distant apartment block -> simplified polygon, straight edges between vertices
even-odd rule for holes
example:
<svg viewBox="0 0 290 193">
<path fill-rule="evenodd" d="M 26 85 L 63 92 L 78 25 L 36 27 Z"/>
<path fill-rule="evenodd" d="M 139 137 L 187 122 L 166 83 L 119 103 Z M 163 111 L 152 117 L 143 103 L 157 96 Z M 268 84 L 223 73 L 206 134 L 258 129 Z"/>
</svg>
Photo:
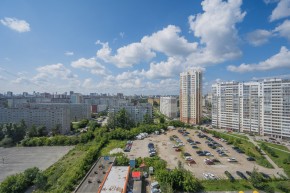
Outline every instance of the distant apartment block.
<svg viewBox="0 0 290 193">
<path fill-rule="evenodd" d="M 110 113 L 114 113 L 114 114 L 118 112 L 123 108 L 125 109 L 128 114 L 129 114 L 131 119 L 136 123 L 140 123 L 144 121 L 144 117 L 147 113 L 151 119 L 152 117 L 152 105 L 148 103 L 140 103 L 142 104 L 134 105 L 128 105 L 120 106 L 110 107 L 108 111 Z"/>
<path fill-rule="evenodd" d="M 170 118 L 176 118 L 177 116 L 178 111 L 177 104 L 177 98 L 175 97 L 171 97 L 171 96 L 169 97 L 160 97 L 160 112 Z"/>
<path fill-rule="evenodd" d="M 274 79 L 266 80 L 255 82 L 247 82 L 243 83 L 235 82 L 231 82 L 217 83 L 212 86 L 212 125 L 218 128 L 231 129 L 241 132 L 254 132 L 262 135 L 266 135 L 279 138 L 290 138 L 290 80 Z"/>
<path fill-rule="evenodd" d="M 61 132 L 64 133 L 68 133 L 70 130 L 70 124 L 69 113 L 70 112 L 65 109 L 61 108 L 39 108 L 35 107 L 33 108 L 0 108 L 0 124 L 8 123 L 12 122 L 13 123 L 18 123 L 22 120 L 24 120 L 27 126 L 30 127 L 33 125 L 38 126 L 45 126 L 48 131 L 60 124 L 62 129 Z"/>
<path fill-rule="evenodd" d="M 201 122 L 202 112 L 202 71 L 191 70 L 190 71 L 184 72 L 180 74 L 180 98 L 179 96 L 180 104 L 180 121 L 190 124 L 198 124 Z"/>
<path fill-rule="evenodd" d="M 53 128 L 57 125 L 61 125 L 62 133 L 68 133 L 70 129 L 70 123 L 73 121 L 78 121 L 84 119 L 89 119 L 91 114 L 90 115 L 91 110 L 89 105 L 85 104 L 80 104 L 58 103 L 32 103 L 25 106 L 23 105 L 17 108 L 13 107 L 14 108 L 0 108 L 0 123 L 7 123 L 11 122 L 18 123 L 23 119 L 29 128 L 33 125 L 38 126 L 45 126 L 49 130 Z"/>
</svg>

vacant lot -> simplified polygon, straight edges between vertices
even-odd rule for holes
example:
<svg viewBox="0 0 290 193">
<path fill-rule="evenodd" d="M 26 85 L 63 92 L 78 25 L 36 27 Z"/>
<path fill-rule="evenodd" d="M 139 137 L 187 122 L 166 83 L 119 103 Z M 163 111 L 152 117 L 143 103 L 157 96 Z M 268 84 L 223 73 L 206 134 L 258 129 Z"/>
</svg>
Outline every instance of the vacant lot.
<svg viewBox="0 0 290 193">
<path fill-rule="evenodd" d="M 44 170 L 54 163 L 67 153 L 67 152 L 73 148 L 73 146 L 56 146 L 52 147 L 22 147 L 4 148 L 0 148 L 0 182 L 2 182 L 7 176 L 21 172 L 28 168 L 34 167 L 38 167 L 39 169 Z"/>
<path fill-rule="evenodd" d="M 226 143 L 219 141 L 218 142 L 223 145 L 224 148 L 227 149 L 227 153 L 230 157 L 234 157 L 239 162 L 235 163 L 231 163 L 227 161 L 227 157 L 220 157 L 216 151 L 208 147 L 206 143 L 205 144 L 206 138 L 198 138 L 195 132 L 197 130 L 187 130 L 190 134 L 186 137 L 189 137 L 195 141 L 198 141 L 202 144 L 198 144 L 198 149 L 193 149 L 183 136 L 175 130 L 167 132 L 167 135 L 152 135 L 147 138 L 143 140 L 135 140 L 132 147 L 131 151 L 126 153 L 130 158 L 135 157 L 148 157 L 148 151 L 147 144 L 150 142 L 154 143 L 157 148 L 158 155 L 168 163 L 168 167 L 172 169 L 178 166 L 178 161 L 181 161 L 186 169 L 190 170 L 197 178 L 203 179 L 203 172 L 209 172 L 220 178 L 226 178 L 224 171 L 229 171 L 235 178 L 239 178 L 235 171 L 240 171 L 244 173 L 248 178 L 246 171 L 252 171 L 255 166 L 259 170 L 257 171 L 263 172 L 272 176 L 274 175 L 278 176 L 276 172 L 280 172 L 283 170 L 278 170 L 265 168 L 256 164 L 252 162 L 246 160 L 247 156 L 244 154 L 240 154 L 233 150 L 231 145 L 226 145 Z M 176 135 L 186 145 L 182 148 L 184 152 L 190 153 L 192 157 L 196 163 L 189 166 L 184 159 L 181 152 L 177 152 L 172 147 L 175 143 L 175 141 L 170 141 L 169 136 Z M 217 158 L 221 162 L 214 165 L 207 165 L 203 162 L 205 158 Z M 215 156 L 212 157 L 202 156 L 198 156 L 196 153 L 197 150 L 206 150 L 210 152 Z M 213 137 L 209 133 L 208 136 Z"/>
</svg>

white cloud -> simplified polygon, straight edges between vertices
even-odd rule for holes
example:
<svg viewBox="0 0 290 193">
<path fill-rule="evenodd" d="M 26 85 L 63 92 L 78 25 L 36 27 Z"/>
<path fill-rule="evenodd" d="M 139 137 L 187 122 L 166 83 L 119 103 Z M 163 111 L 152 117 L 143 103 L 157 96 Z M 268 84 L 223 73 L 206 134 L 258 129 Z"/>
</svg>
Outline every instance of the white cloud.
<svg viewBox="0 0 290 193">
<path fill-rule="evenodd" d="M 106 73 L 106 68 L 104 66 L 97 62 L 95 58 L 91 58 L 87 59 L 83 58 L 78 59 L 80 60 L 74 61 L 71 64 L 72 67 L 77 68 L 86 69 L 90 69 L 90 71 L 92 74 L 101 75 L 105 75 Z"/>
<path fill-rule="evenodd" d="M 101 49 L 97 51 L 97 57 L 108 63 L 112 63 L 116 65 L 117 67 L 122 68 L 127 67 L 131 67 L 134 65 L 144 61 L 148 61 L 156 56 L 156 54 L 149 49 L 149 48 L 144 45 L 140 43 L 133 43 L 126 46 L 120 47 L 122 48 L 117 49 L 117 53 L 114 55 L 112 55 L 111 48 L 110 48 L 108 43 L 103 43 L 97 40 L 96 44 L 101 44 L 102 48 Z"/>
<path fill-rule="evenodd" d="M 183 64 L 182 66 L 183 61 L 181 58 L 171 57 L 169 57 L 167 61 L 162 61 L 158 63 L 153 63 L 155 62 L 150 63 L 150 69 L 143 74 L 145 74 L 147 78 L 151 79 L 162 78 L 167 78 L 174 77 L 184 70 Z"/>
<path fill-rule="evenodd" d="M 67 56 L 73 56 L 74 54 L 74 52 L 70 51 L 66 51 L 64 54 Z"/>
<path fill-rule="evenodd" d="M 50 77 L 63 79 L 66 80 L 76 78 L 77 76 L 72 73 L 70 69 L 66 68 L 63 64 L 59 63 L 55 64 L 47 65 L 37 68 L 37 71 L 40 73 L 34 78 L 41 78 L 45 77 L 46 78 Z"/>
<path fill-rule="evenodd" d="M 260 29 L 256 30 L 252 32 L 248 33 L 246 39 L 251 45 L 258 46 L 262 45 L 268 42 L 269 38 L 273 35 L 271 31 L 263 30 L 264 29 Z"/>
<path fill-rule="evenodd" d="M 278 33 L 279 36 L 284 37 L 288 39 L 289 42 L 290 40 L 290 20 L 285 20 L 284 22 L 273 30 L 274 32 Z"/>
<path fill-rule="evenodd" d="M 198 64 L 214 63 L 218 63 L 226 60 L 233 59 L 239 57 L 242 53 L 237 45 L 239 41 L 238 32 L 235 26 L 237 23 L 242 22 L 247 12 L 242 12 L 240 8 L 242 4 L 242 0 L 233 0 L 229 1 L 215 0 L 205 0 L 201 3 L 204 13 L 188 17 L 190 28 L 194 34 L 194 36 L 200 38 L 201 45 L 204 45 L 204 49 L 201 49 L 199 53 L 195 53 L 190 57 L 192 62 L 196 62 Z M 197 61 L 193 60 L 197 58 Z"/>
<path fill-rule="evenodd" d="M 270 15 L 270 20 L 271 22 L 276 20 L 284 18 L 290 16 L 290 0 L 280 0 L 280 1 L 277 5 L 277 6 L 272 12 L 271 17 Z"/>
<path fill-rule="evenodd" d="M 83 58 L 78 59 L 80 60 L 75 61 L 74 60 L 71 64 L 72 67 L 77 68 L 93 68 L 99 65 L 94 58 L 87 59 Z"/>
<path fill-rule="evenodd" d="M 227 67 L 228 70 L 234 72 L 241 72 L 241 73 L 245 72 L 258 71 L 262 71 L 271 70 L 279 68 L 286 68 L 284 67 L 290 68 L 290 52 L 286 47 L 282 46 L 279 53 L 275 55 L 264 61 L 260 62 L 257 64 L 244 64 L 244 63 L 239 66 L 235 66 L 231 65 Z"/>
<path fill-rule="evenodd" d="M 181 31 L 179 27 L 172 25 L 170 25 L 165 28 L 155 33 L 154 33 L 150 36 L 146 36 L 142 38 L 141 43 L 147 46 L 151 49 L 165 54 L 168 56 L 186 56 L 196 50 L 198 45 L 196 42 L 192 43 L 190 43 L 183 37 L 179 35 Z"/>
<path fill-rule="evenodd" d="M 27 32 L 30 31 L 30 27 L 29 23 L 28 23 L 24 20 L 19 20 L 15 18 L 11 18 L 5 17 L 5 18 L 0 20 L 3 25 L 6 26 L 11 29 L 21 33 L 23 32 Z"/>
</svg>

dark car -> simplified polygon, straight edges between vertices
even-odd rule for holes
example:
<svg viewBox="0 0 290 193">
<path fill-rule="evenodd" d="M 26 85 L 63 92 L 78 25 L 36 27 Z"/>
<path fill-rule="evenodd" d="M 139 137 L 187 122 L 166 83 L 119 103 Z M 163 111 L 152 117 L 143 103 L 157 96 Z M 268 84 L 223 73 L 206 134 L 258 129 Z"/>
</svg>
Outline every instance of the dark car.
<svg viewBox="0 0 290 193">
<path fill-rule="evenodd" d="M 198 141 L 195 141 L 196 144 L 202 144 Z"/>
<path fill-rule="evenodd" d="M 255 161 L 255 158 L 252 157 L 248 157 L 247 160 L 250 161 Z"/>
<path fill-rule="evenodd" d="M 259 173 L 266 179 L 271 179 L 271 178 L 268 174 L 261 172 Z"/>
<path fill-rule="evenodd" d="M 191 156 L 191 154 L 190 154 L 186 152 L 185 154 L 184 152 L 184 156 Z"/>
<path fill-rule="evenodd" d="M 148 148 L 154 148 L 154 144 L 153 143 L 149 143 L 148 146 Z"/>
<path fill-rule="evenodd" d="M 252 172 L 248 171 L 246 171 L 247 175 L 251 176 L 252 174 Z"/>
<path fill-rule="evenodd" d="M 201 150 L 195 152 L 198 154 L 203 153 L 203 151 L 199 151 Z"/>
<path fill-rule="evenodd" d="M 247 178 L 242 172 L 238 171 L 236 171 L 237 175 L 241 177 L 242 179 L 246 179 L 247 181 Z"/>
<path fill-rule="evenodd" d="M 193 149 L 197 149 L 198 147 L 194 145 L 192 147 Z"/>
<path fill-rule="evenodd" d="M 245 153 L 243 150 L 239 149 L 237 149 L 236 152 L 241 153 Z"/>
</svg>

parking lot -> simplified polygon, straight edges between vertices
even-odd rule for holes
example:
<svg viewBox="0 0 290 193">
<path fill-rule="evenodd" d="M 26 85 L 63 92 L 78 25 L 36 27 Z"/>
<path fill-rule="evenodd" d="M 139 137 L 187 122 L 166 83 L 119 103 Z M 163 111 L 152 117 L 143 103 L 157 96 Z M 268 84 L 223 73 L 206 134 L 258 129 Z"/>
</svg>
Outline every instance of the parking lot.
<svg viewBox="0 0 290 193">
<path fill-rule="evenodd" d="M 204 179 L 204 173 L 211 173 L 218 178 L 226 178 L 225 171 L 229 171 L 234 178 L 240 178 L 236 172 L 239 171 L 243 173 L 246 177 L 250 177 L 246 173 L 246 171 L 252 171 L 255 166 L 259 172 L 262 172 L 271 176 L 275 175 L 279 176 L 276 174 L 282 170 L 278 170 L 265 168 L 256 164 L 255 161 L 249 161 L 245 158 L 249 157 L 243 153 L 239 153 L 232 149 L 233 145 L 228 145 L 224 142 L 216 140 L 210 134 L 206 134 L 212 138 L 223 146 L 228 157 L 221 157 L 215 150 L 208 147 L 206 138 L 201 138 L 197 137 L 197 130 L 187 130 L 189 136 L 184 136 L 176 130 L 171 130 L 173 131 L 168 131 L 166 135 L 164 134 L 159 135 L 151 134 L 149 137 L 142 140 L 137 140 L 133 141 L 133 144 L 130 152 L 126 152 L 129 158 L 146 157 L 150 156 L 149 155 L 147 146 L 149 142 L 154 143 L 157 150 L 157 154 L 168 163 L 168 168 L 172 169 L 178 166 L 178 160 L 184 165 L 184 168 L 190 170 L 197 178 Z M 171 136 L 176 135 L 184 145 L 181 149 L 183 151 L 177 152 L 173 146 L 177 144 L 176 141 L 169 140 Z M 186 162 L 182 153 L 188 152 L 196 164 L 189 165 L 187 161 Z M 199 141 L 201 143 L 196 145 L 199 149 L 193 149 L 186 139 L 188 137 L 195 141 Z M 221 161 L 213 165 L 209 165 L 205 164 L 205 159 L 212 159 L 215 158 Z M 214 156 L 200 156 L 195 152 L 199 150 L 208 151 Z M 238 162 L 229 162 L 227 158 L 235 158 Z"/>
<path fill-rule="evenodd" d="M 74 147 L 72 146 L 55 146 L 53 147 L 22 147 L 4 148 L 0 148 L 0 182 L 2 182 L 7 176 L 21 172 L 29 168 L 33 167 L 37 167 L 42 170 L 44 170 L 57 161 L 69 151 Z"/>
</svg>

